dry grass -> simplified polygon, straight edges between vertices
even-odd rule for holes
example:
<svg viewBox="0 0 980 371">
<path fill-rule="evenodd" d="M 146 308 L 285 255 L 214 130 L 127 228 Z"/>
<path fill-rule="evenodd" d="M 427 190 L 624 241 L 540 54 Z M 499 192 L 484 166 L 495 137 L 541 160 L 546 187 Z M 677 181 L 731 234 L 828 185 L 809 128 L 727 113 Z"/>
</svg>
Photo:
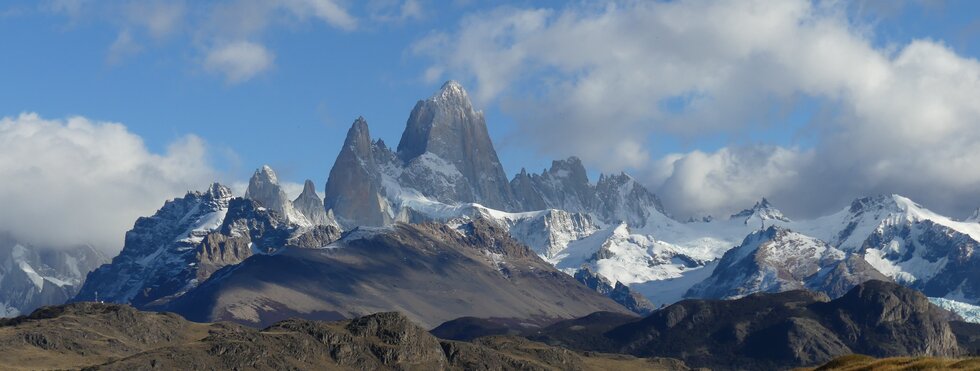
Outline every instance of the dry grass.
<svg viewBox="0 0 980 371">
<path fill-rule="evenodd" d="M 925 357 L 899 357 L 879 359 L 862 355 L 847 355 L 835 359 L 821 366 L 815 368 L 801 369 L 801 370 L 824 371 L 891 371 L 906 370 L 910 371 L 917 370 L 980 370 L 980 358 L 947 358 Z"/>
</svg>

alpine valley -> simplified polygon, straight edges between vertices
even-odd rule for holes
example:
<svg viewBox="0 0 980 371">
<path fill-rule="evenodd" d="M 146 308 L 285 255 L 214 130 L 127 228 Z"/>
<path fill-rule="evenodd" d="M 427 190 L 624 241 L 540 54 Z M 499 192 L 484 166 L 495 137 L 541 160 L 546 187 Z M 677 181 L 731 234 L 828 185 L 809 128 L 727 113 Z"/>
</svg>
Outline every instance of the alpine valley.
<svg viewBox="0 0 980 371">
<path fill-rule="evenodd" d="M 315 182 L 307 180 L 299 197 L 290 200 L 271 167 L 257 168 L 243 196 L 218 183 L 164 203 L 155 214 L 137 219 L 119 254 L 107 262 L 95 248 L 43 249 L 0 235 L 0 314 L 9 317 L 36 312 L 0 323 L 0 342 L 25 358 L 37 347 L 47 367 L 96 366 L 108 369 L 179 367 L 182 358 L 202 368 L 304 368 L 321 361 L 338 368 L 383 368 L 600 369 L 611 367 L 682 369 L 689 367 L 764 369 L 816 365 L 853 352 L 879 356 L 958 356 L 975 353 L 980 316 L 980 218 L 957 220 L 933 212 L 900 195 L 874 195 L 852 201 L 833 214 L 809 220 L 791 220 L 765 199 L 728 217 L 676 220 L 657 196 L 628 174 L 603 174 L 593 181 L 578 157 L 557 160 L 540 173 L 523 170 L 508 180 L 490 138 L 486 122 L 461 85 L 451 80 L 432 96 L 416 103 L 396 148 L 372 138 L 366 118 L 355 119 L 328 175 L 321 199 Z M 281 362 L 243 364 L 234 354 L 258 354 L 264 349 L 294 355 Z M 70 340 L 79 326 L 105 326 L 99 339 Z M 150 338 L 112 323 L 118 320 L 160 330 Z M 110 351 L 95 344 L 102 340 L 140 344 Z M 79 363 L 58 363 L 66 353 Z"/>
</svg>

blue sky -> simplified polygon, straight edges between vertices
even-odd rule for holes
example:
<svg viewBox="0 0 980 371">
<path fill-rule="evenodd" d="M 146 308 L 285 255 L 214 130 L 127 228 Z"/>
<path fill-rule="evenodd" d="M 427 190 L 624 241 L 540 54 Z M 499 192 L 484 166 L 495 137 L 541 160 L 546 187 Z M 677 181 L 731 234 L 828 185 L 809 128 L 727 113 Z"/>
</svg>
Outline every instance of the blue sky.
<svg viewBox="0 0 980 371">
<path fill-rule="evenodd" d="M 411 44 L 433 30 L 453 28 L 462 14 L 488 8 L 487 4 L 436 5 L 443 2 L 424 3 L 420 17 L 406 20 L 382 21 L 372 20 L 365 5 L 353 6 L 350 13 L 365 18 L 362 28 L 346 31 L 322 21 L 308 20 L 287 26 L 272 26 L 253 37 L 275 53 L 274 65 L 246 81 L 230 83 L 221 75 L 204 70 L 189 30 L 178 29 L 160 39 L 143 35 L 139 52 L 110 62 L 110 48 L 122 28 L 98 14 L 86 13 L 76 17 L 48 9 L 34 1 L 4 2 L 0 10 L 0 42 L 8 58 L 0 58 L 0 80 L 6 88 L 0 90 L 0 116 L 14 116 L 22 112 L 34 112 L 51 119 L 79 115 L 95 120 L 122 123 L 145 140 L 151 151 L 162 152 L 170 142 L 186 134 L 200 135 L 212 148 L 213 163 L 230 180 L 246 179 L 254 169 L 266 162 L 276 168 L 282 178 L 297 182 L 312 177 L 321 188 L 350 124 L 359 114 L 367 117 L 373 134 L 396 146 L 409 113 L 417 100 L 426 98 L 438 89 L 442 82 L 422 79 L 428 60 L 410 53 Z M 505 146 L 503 138 L 514 121 L 492 106 L 483 106 L 510 173 L 522 166 L 542 167 L 550 163 L 518 148 Z M 187 14 L 200 9 L 184 9 Z"/>
<path fill-rule="evenodd" d="M 189 30 L 179 29 L 160 39 L 142 35 L 140 52 L 110 62 L 109 49 L 122 28 L 110 19 L 112 10 L 97 9 L 75 17 L 34 1 L 6 1 L 0 9 L 0 43 L 8 57 L 0 59 L 0 80 L 6 88 L 0 90 L 0 115 L 13 116 L 23 112 L 36 112 L 49 119 L 78 115 L 96 120 L 120 122 L 142 137 L 153 151 L 162 151 L 168 143 L 185 134 L 201 135 L 213 148 L 212 162 L 231 178 L 242 179 L 263 162 L 273 165 L 284 178 L 298 182 L 308 177 L 323 183 L 347 128 L 358 115 L 367 117 L 374 136 L 396 144 L 409 112 L 416 100 L 426 97 L 438 88 L 442 80 L 428 81 L 422 77 L 431 60 L 411 52 L 412 44 L 430 33 L 457 29 L 461 17 L 503 6 L 543 8 L 561 7 L 564 2 L 478 2 L 420 1 L 420 16 L 404 20 L 380 21 L 371 18 L 367 3 L 349 3 L 350 14 L 364 19 L 362 28 L 345 30 L 317 20 L 306 20 L 290 26 L 271 26 L 254 36 L 275 53 L 275 65 L 245 82 L 230 83 L 220 75 L 203 70 Z M 919 38 L 940 39 L 963 55 L 975 57 L 979 50 L 980 21 L 978 5 L 971 1 L 894 4 L 883 1 L 851 6 L 852 16 L 867 21 L 876 44 L 885 47 Z M 683 138 L 655 137 L 654 155 L 697 149 L 712 151 L 734 142 L 807 143 L 798 131 L 814 115 L 815 103 L 805 98 L 791 107 L 775 107 L 774 129 Z M 514 119 L 492 102 L 483 106 L 507 172 L 513 173 L 524 167 L 537 170 L 548 165 L 553 156 L 512 142 Z M 469 76 L 447 76 L 471 85 Z M 399 2 L 386 10 L 396 13 Z M 190 14 L 201 9 L 184 9 Z"/>
<path fill-rule="evenodd" d="M 250 0 L 173 1 L 85 0 L 12 1 L 0 5 L 0 143 L 26 143 L 1 155 L 0 174 L 8 179 L 30 173 L 33 178 L 0 187 L 0 204 L 15 204 L 40 188 L 54 195 L 52 205 L 75 201 L 80 191 L 95 200 L 119 198 L 120 209 L 107 208 L 124 225 L 158 207 L 161 201 L 214 179 L 229 183 L 245 181 L 255 168 L 268 163 L 289 183 L 313 179 L 321 190 L 349 125 L 358 115 L 367 117 L 373 136 L 395 147 L 411 108 L 450 78 L 461 81 L 487 117 L 490 132 L 507 173 L 546 168 L 553 159 L 578 154 L 592 173 L 628 171 L 653 189 L 676 216 L 728 213 L 766 196 L 791 216 L 813 216 L 832 212 L 857 196 L 897 192 L 952 216 L 962 216 L 980 205 L 980 121 L 980 3 L 969 1 L 664 1 L 610 1 Z M 0 222 L 44 219 L 50 210 L 37 210 L 36 218 L 0 216 Z M 59 141 L 70 142 L 71 151 L 58 152 Z"/>
</svg>

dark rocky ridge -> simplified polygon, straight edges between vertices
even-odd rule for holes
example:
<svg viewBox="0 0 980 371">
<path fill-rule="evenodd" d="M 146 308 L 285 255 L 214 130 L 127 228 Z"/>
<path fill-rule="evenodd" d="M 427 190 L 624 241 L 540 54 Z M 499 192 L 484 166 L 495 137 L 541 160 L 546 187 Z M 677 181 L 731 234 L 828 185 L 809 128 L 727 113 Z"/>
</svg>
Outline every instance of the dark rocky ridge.
<svg viewBox="0 0 980 371">
<path fill-rule="evenodd" d="M 656 309 L 652 303 L 640 294 L 632 291 L 629 287 L 617 281 L 614 286 L 606 278 L 594 272 L 588 266 L 584 266 L 574 273 L 573 277 L 578 281 L 587 287 L 597 292 L 606 296 L 630 310 L 640 315 L 648 315 Z"/>
<path fill-rule="evenodd" d="M 128 306 L 92 303 L 77 303 L 71 305 L 43 308 L 28 316 L 0 321 L 0 345 L 4 350 L 4 357 L 0 357 L 0 368 L 82 368 L 97 370 L 215 369 L 294 370 L 298 369 L 457 370 L 485 369 L 494 370 L 592 370 L 615 369 L 687 370 L 681 361 L 667 359 L 641 359 L 625 356 L 575 352 L 513 337 L 492 337 L 479 339 L 471 343 L 437 339 L 399 313 L 379 313 L 342 321 L 330 322 L 290 319 L 260 330 L 227 323 L 202 324 L 189 322 L 171 313 L 140 312 Z"/>
<path fill-rule="evenodd" d="M 531 339 L 575 349 L 625 353 L 641 356 L 676 357 L 693 366 L 717 369 L 776 369 L 819 364 L 839 356 L 854 353 L 878 356 L 957 356 L 964 353 L 947 320 L 948 314 L 933 305 L 919 292 L 889 282 L 869 281 L 856 286 L 840 299 L 828 300 L 827 296 L 806 291 L 791 291 L 773 294 L 753 294 L 740 299 L 726 301 L 704 300 L 685 300 L 657 311 L 643 319 L 610 327 L 585 328 L 579 320 L 559 322 L 538 332 Z"/>
</svg>

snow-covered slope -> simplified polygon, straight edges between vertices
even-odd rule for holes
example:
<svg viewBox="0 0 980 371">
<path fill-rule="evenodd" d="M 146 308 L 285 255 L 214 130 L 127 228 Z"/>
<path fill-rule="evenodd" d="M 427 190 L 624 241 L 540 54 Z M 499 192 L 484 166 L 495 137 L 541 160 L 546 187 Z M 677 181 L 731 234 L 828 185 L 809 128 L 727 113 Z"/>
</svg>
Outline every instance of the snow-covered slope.
<svg viewBox="0 0 980 371">
<path fill-rule="evenodd" d="M 74 300 L 80 301 L 97 299 L 109 302 L 126 303 L 139 307 L 161 300 L 169 300 L 197 286 L 223 267 L 238 264 L 254 255 L 273 254 L 290 247 L 317 248 L 326 246 L 340 237 L 340 230 L 331 226 L 301 226 L 286 220 L 284 216 L 273 210 L 259 205 L 257 201 L 243 198 L 233 198 L 228 188 L 216 183 L 206 192 L 191 192 L 183 197 L 169 201 L 151 217 L 140 218 L 127 234 L 123 250 L 111 262 L 90 273 L 84 285 Z"/>
<path fill-rule="evenodd" d="M 824 265 L 845 259 L 844 253 L 815 238 L 775 226 L 751 234 L 738 246 L 726 252 L 710 277 L 691 288 L 686 297 L 701 298 L 736 298 L 757 292 L 778 292 L 807 287 L 806 281 L 817 274 Z"/>
<path fill-rule="evenodd" d="M 973 305 L 943 298 L 928 297 L 929 301 L 933 304 L 939 307 L 950 311 L 957 314 L 967 322 L 976 323 L 980 323 L 980 306 Z"/>
<path fill-rule="evenodd" d="M 60 248 L 41 248 L 21 243 L 8 234 L 0 234 L 0 317 L 8 317 L 30 312 L 39 306 L 61 304 L 76 294 L 87 273 L 106 261 L 105 257 L 98 251 L 88 245 Z"/>
</svg>

